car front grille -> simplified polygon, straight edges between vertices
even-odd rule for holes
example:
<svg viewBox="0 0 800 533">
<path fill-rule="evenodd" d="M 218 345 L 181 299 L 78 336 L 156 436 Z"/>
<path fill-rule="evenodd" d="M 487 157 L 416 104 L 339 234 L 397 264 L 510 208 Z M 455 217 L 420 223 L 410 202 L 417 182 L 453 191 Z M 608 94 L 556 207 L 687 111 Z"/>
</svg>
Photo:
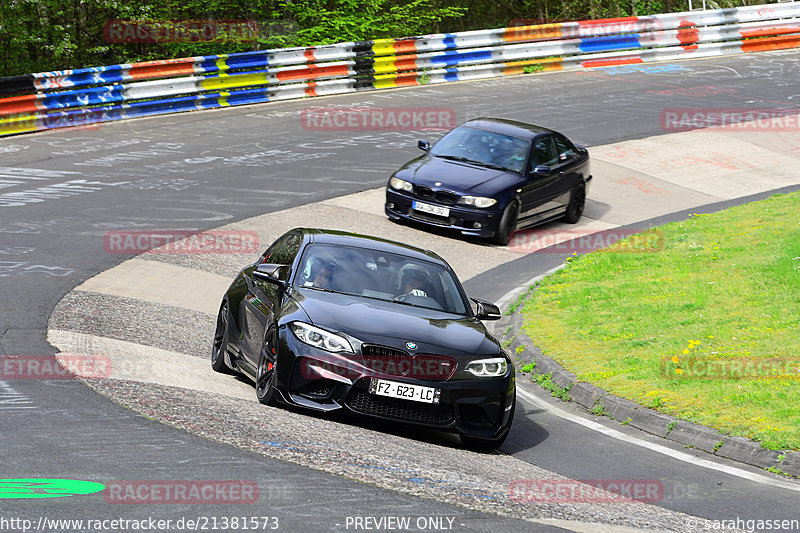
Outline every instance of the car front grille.
<svg viewBox="0 0 800 533">
<path fill-rule="evenodd" d="M 403 361 L 410 358 L 409 354 L 401 350 L 379 345 L 364 344 L 361 348 L 362 355 L 368 368 L 375 369 L 376 363 L 382 363 L 387 366 L 391 365 L 396 367 L 400 367 Z"/>
<path fill-rule="evenodd" d="M 460 196 L 452 192 L 444 191 L 437 191 L 435 194 L 435 199 L 439 202 L 443 204 L 451 205 L 456 203 Z"/>
<path fill-rule="evenodd" d="M 345 404 L 355 412 L 383 417 L 407 422 L 439 426 L 445 426 L 451 424 L 455 417 L 452 406 L 448 404 L 428 404 L 406 400 L 376 396 L 365 391 L 353 390 L 347 397 Z"/>
<path fill-rule="evenodd" d="M 435 201 L 441 204 L 448 205 L 452 205 L 456 203 L 459 198 L 459 195 L 449 191 L 442 191 L 444 190 L 435 191 L 430 187 L 414 185 L 414 195 L 421 199 Z"/>
<path fill-rule="evenodd" d="M 415 196 L 422 199 L 430 200 L 434 200 L 434 192 L 431 188 L 423 186 L 414 185 L 413 190 Z"/>
<path fill-rule="evenodd" d="M 422 354 L 411 355 L 401 350 L 379 345 L 364 344 L 361 348 L 362 355 L 365 365 L 375 372 L 389 376 L 408 377 L 415 379 L 434 381 L 442 381 L 451 377 L 456 369 L 456 362 L 450 357 L 440 355 Z"/>
</svg>

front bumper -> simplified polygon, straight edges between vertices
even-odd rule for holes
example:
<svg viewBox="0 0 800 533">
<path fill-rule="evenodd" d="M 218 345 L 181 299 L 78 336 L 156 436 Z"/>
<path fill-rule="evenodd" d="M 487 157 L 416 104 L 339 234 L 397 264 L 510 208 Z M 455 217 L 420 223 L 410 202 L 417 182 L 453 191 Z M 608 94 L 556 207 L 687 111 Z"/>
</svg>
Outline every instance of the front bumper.
<svg viewBox="0 0 800 533">
<path fill-rule="evenodd" d="M 444 205 L 428 200 L 420 200 L 387 187 L 386 194 L 385 214 L 392 219 L 410 221 L 430 227 L 446 228 L 457 231 L 464 235 L 485 238 L 489 238 L 495 235 L 502 214 L 500 210 L 472 208 L 458 205 Z M 415 200 L 449 209 L 451 215 L 446 218 L 412 209 L 412 205 Z"/>
<path fill-rule="evenodd" d="M 453 377 L 443 380 L 416 379 L 378 372 L 368 367 L 357 348 L 357 354 L 333 354 L 317 350 L 301 342 L 284 329 L 283 348 L 289 348 L 289 352 L 283 353 L 278 365 L 279 372 L 283 375 L 287 401 L 296 405 L 320 411 L 345 410 L 359 415 L 455 432 L 479 438 L 491 439 L 500 435 L 512 422 L 509 418 L 515 395 L 514 367 L 511 363 L 505 376 L 494 378 L 459 378 L 460 367 L 456 369 Z M 439 404 L 432 404 L 410 400 L 385 397 L 370 393 L 369 388 L 372 377 L 440 389 Z"/>
</svg>

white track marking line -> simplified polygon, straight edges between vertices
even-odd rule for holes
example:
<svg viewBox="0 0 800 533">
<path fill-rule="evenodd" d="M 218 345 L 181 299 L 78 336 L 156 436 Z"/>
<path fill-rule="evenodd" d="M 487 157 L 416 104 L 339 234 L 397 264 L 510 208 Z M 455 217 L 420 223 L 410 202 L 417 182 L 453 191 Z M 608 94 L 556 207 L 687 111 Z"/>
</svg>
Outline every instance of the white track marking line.
<svg viewBox="0 0 800 533">
<path fill-rule="evenodd" d="M 706 459 L 698 458 L 684 452 L 678 451 L 659 444 L 649 442 L 626 434 L 575 414 L 568 412 L 517 387 L 517 393 L 524 399 L 538 408 L 543 408 L 552 414 L 613 438 L 648 449 L 655 452 L 692 464 L 770 486 L 777 487 L 800 492 L 800 484 L 789 482 L 778 478 L 747 471 L 733 466 L 722 465 Z"/>
</svg>

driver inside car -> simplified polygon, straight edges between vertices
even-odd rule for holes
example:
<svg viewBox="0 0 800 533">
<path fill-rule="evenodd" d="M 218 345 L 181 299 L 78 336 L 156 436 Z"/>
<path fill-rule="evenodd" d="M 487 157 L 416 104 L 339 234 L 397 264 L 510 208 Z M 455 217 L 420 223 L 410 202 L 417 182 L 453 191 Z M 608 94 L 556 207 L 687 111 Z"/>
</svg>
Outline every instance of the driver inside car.
<svg viewBox="0 0 800 533">
<path fill-rule="evenodd" d="M 425 273 L 416 269 L 409 269 L 403 273 L 403 278 L 401 286 L 401 294 L 398 296 L 403 296 L 407 295 L 416 296 L 428 297 L 428 295 L 425 291 L 426 279 Z"/>
<path fill-rule="evenodd" d="M 319 288 L 330 289 L 332 280 L 333 270 L 333 266 L 330 264 L 317 262 L 312 269 L 311 275 L 304 284 L 304 286 Z"/>
</svg>

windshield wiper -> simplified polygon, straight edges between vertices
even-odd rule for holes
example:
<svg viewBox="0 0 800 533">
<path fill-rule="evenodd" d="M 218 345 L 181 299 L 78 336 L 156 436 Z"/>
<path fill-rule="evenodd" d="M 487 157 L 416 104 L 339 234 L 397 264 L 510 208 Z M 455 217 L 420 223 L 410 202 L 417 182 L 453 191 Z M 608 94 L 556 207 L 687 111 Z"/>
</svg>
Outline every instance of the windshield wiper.
<svg viewBox="0 0 800 533">
<path fill-rule="evenodd" d="M 393 302 L 399 304 L 406 305 L 414 307 L 422 308 L 426 308 L 428 307 L 418 305 L 405 301 L 394 299 Z"/>
<path fill-rule="evenodd" d="M 486 167 L 498 170 L 502 170 L 513 171 L 513 170 L 503 166 L 493 164 L 471 159 L 464 157 L 460 156 L 444 155 L 439 155 L 433 154 L 439 157 L 445 159 L 468 163 Z"/>
<path fill-rule="evenodd" d="M 476 162 L 476 163 L 493 169 L 500 170 L 511 171 L 515 171 L 507 167 L 501 165 L 489 164 L 491 163 Z"/>
<path fill-rule="evenodd" d="M 445 159 L 459 161 L 467 162 L 471 161 L 470 159 L 465 157 L 459 156 L 447 155 L 433 154 L 434 156 L 439 157 Z"/>
<path fill-rule="evenodd" d="M 309 286 L 302 286 L 300 287 L 304 289 L 308 289 L 325 292 L 335 293 L 339 294 L 341 292 L 334 290 L 330 289 L 321 287 Z"/>
</svg>

